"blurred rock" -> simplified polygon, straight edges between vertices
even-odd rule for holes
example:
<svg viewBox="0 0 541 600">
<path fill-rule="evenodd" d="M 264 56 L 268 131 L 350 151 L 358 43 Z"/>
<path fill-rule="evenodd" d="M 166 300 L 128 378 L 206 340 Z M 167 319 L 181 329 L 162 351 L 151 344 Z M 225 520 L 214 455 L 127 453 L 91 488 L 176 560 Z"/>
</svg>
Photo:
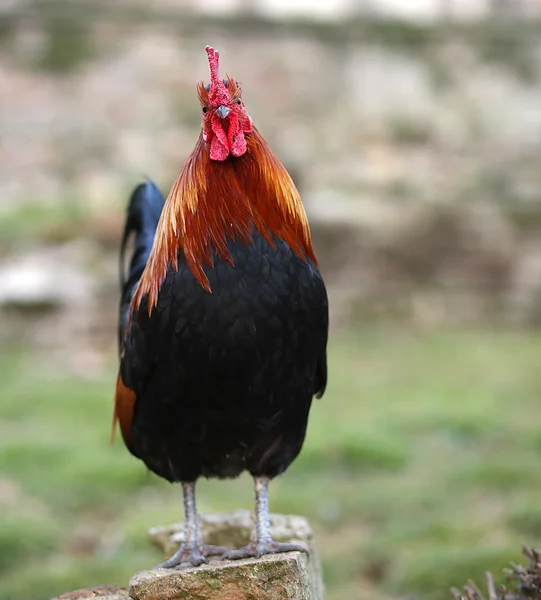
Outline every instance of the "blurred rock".
<svg viewBox="0 0 541 600">
<path fill-rule="evenodd" d="M 63 365 L 64 371 L 84 376 L 99 372 L 104 363 L 103 346 L 114 348 L 116 344 L 117 305 L 118 301 L 117 261 L 94 241 L 85 237 L 77 237 L 73 241 L 63 244 L 50 245 L 44 244 L 42 248 L 25 251 L 21 250 L 0 260 L 0 317 L 2 324 L 0 331 L 0 344 L 12 342 L 45 351 L 49 357 L 56 351 L 57 361 Z"/>
<path fill-rule="evenodd" d="M 0 306 L 14 306 L 21 307 L 32 306 L 50 308 L 85 303 L 91 297 L 93 290 L 93 281 L 84 271 L 84 264 L 91 256 L 89 245 L 80 240 L 62 247 L 43 248 L 38 251 L 12 256 L 0 263 Z"/>
<path fill-rule="evenodd" d="M 106 585 L 93 588 L 76 590 L 51 599 L 52 600 L 91 600 L 95 599 L 104 600 L 131 600 L 127 589 L 116 585 Z"/>
</svg>

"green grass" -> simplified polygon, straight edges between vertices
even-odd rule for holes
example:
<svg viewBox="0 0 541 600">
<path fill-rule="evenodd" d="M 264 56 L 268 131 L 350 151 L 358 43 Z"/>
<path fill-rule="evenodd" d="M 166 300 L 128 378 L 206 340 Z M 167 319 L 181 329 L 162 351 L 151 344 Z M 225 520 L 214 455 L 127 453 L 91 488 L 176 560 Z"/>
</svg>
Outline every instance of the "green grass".
<svg viewBox="0 0 541 600">
<path fill-rule="evenodd" d="M 520 543 L 538 544 L 541 533 L 541 511 L 538 503 L 541 486 L 541 418 L 539 414 L 541 337 L 518 332 L 400 332 L 382 327 L 332 340 L 330 351 L 330 382 L 326 397 L 314 403 L 305 450 L 287 473 L 271 485 L 271 509 L 276 512 L 305 514 L 314 526 L 323 560 L 329 600 L 352 598 L 442 600 L 450 597 L 449 586 L 463 584 L 470 576 L 480 582 L 486 568 L 498 573 L 510 560 L 520 560 Z M 6 353 L 0 363 L 0 600 L 41 600 L 71 589 L 108 583 L 125 584 L 133 572 L 156 564 L 162 557 L 146 541 L 148 527 L 182 519 L 180 490 L 152 476 L 117 443 L 111 448 L 109 440 L 114 364 L 94 380 L 62 376 L 43 360 Z M 251 481 L 247 477 L 231 482 L 202 481 L 198 486 L 201 511 L 225 511 L 252 506 Z"/>
</svg>

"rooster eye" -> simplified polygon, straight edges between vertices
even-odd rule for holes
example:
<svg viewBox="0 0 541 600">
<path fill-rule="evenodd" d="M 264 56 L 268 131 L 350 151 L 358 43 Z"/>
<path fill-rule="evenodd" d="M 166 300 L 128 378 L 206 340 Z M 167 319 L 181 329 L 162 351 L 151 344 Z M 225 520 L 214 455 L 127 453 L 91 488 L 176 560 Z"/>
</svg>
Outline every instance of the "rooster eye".
<svg viewBox="0 0 541 600">
<path fill-rule="evenodd" d="M 238 99 L 237 100 L 237 104 L 240 105 L 241 105 L 242 102 L 240 98 Z"/>
<path fill-rule="evenodd" d="M 205 113 L 207 112 L 207 108 L 203 106 L 202 108 L 202 112 Z"/>
</svg>

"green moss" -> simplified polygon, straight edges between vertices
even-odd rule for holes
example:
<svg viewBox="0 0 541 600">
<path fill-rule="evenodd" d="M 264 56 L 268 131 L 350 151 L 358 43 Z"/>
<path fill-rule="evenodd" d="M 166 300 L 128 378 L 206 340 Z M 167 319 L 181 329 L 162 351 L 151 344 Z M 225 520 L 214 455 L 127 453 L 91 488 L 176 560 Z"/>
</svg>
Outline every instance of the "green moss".
<svg viewBox="0 0 541 600">
<path fill-rule="evenodd" d="M 81 25 L 74 22 L 71 23 L 53 19 L 47 23 L 45 28 L 47 39 L 44 51 L 36 66 L 41 69 L 60 74 L 65 74 L 76 69 L 83 62 L 89 59 L 92 55 L 92 47 L 89 38 L 88 31 Z"/>
<path fill-rule="evenodd" d="M 494 20 L 487 23 L 478 30 L 480 34 L 476 39 L 480 49 L 480 55 L 483 60 L 505 67 L 526 83 L 538 81 L 540 75 L 537 57 L 536 45 L 539 39 L 539 31 L 538 26 L 529 26 L 525 23 Z"/>
<path fill-rule="evenodd" d="M 216 576 L 209 572 L 205 572 L 203 577 L 202 578 L 205 582 L 208 587 L 212 589 L 220 589 L 224 586 L 223 585 L 220 580 L 216 578 Z"/>
<path fill-rule="evenodd" d="M 401 145 L 425 145 L 430 141 L 431 137 L 430 123 L 425 119 L 421 120 L 407 115 L 397 114 L 389 118 L 387 125 L 391 139 L 395 143 Z"/>
<path fill-rule="evenodd" d="M 15 15 L 9 14 L 2 14 L 0 17 L 0 45 L 7 47 L 11 42 L 15 31 L 17 26 L 17 19 Z"/>
<path fill-rule="evenodd" d="M 398 50 L 403 50 L 426 51 L 437 39 L 437 30 L 429 26 L 413 22 L 388 19 L 384 19 L 379 21 L 369 22 L 364 21 L 366 37 L 369 41 L 377 42 L 390 48 Z"/>
<path fill-rule="evenodd" d="M 427 56 L 427 63 L 428 73 L 432 87 L 436 93 L 443 93 L 449 90 L 456 82 L 452 75 L 449 63 L 445 58 L 441 58 L 435 53 L 432 55 Z"/>
<path fill-rule="evenodd" d="M 45 36 L 45 44 L 42 54 L 36 58 L 34 67 L 40 69 L 62 75 L 68 74 L 93 57 L 95 53 L 92 41 L 92 25 L 95 21 L 95 9 L 89 4 L 78 4 L 61 0 L 49 0 L 45 2 L 36 2 L 32 8 L 37 22 L 42 29 Z"/>
</svg>

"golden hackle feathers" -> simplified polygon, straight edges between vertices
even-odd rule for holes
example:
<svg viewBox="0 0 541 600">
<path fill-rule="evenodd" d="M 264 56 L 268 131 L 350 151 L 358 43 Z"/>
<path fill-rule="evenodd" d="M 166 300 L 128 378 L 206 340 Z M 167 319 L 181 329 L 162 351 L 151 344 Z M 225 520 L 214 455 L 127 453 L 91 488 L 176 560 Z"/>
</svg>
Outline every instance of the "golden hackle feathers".
<svg viewBox="0 0 541 600">
<path fill-rule="evenodd" d="M 138 308 L 146 294 L 149 314 L 157 302 L 158 294 L 169 267 L 178 269 L 178 253 L 182 252 L 189 268 L 204 289 L 212 293 L 204 268 L 213 266 L 213 248 L 219 258 L 234 265 L 227 247 L 228 240 L 239 239 L 247 243 L 251 243 L 251 234 L 254 228 L 273 246 L 274 236 L 285 241 L 303 260 L 307 257 L 316 262 L 312 247 L 307 217 L 299 194 L 289 174 L 254 126 L 253 132 L 247 138 L 247 152 L 240 159 L 230 158 L 223 162 L 212 161 L 201 135 L 192 154 L 184 165 L 166 200 L 158 226 L 152 251 L 132 303 L 132 308 Z"/>
</svg>

